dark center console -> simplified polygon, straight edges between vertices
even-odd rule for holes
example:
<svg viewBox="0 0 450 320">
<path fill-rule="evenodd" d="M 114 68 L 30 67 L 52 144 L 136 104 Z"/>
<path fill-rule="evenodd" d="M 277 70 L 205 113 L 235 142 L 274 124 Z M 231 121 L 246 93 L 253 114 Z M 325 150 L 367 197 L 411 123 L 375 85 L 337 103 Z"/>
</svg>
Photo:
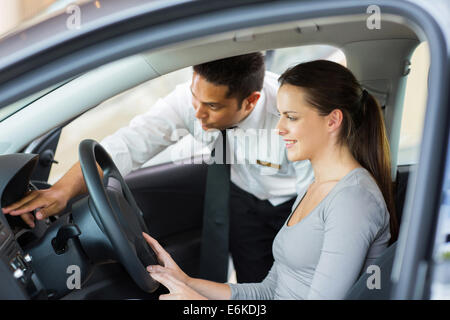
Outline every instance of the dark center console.
<svg viewBox="0 0 450 320">
<path fill-rule="evenodd" d="M 39 280 L 33 270 L 31 264 L 32 259 L 31 255 L 24 253 L 16 241 L 12 232 L 9 227 L 0 221 L 0 299 L 37 299 L 46 298 L 47 296 Z"/>
</svg>

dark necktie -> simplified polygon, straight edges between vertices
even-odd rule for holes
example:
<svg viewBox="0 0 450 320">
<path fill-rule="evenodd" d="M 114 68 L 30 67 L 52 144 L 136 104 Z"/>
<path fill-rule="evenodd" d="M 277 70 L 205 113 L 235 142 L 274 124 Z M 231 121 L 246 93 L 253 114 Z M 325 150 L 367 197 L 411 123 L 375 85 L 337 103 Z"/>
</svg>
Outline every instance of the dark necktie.
<svg viewBox="0 0 450 320">
<path fill-rule="evenodd" d="M 200 263 L 200 278 L 208 280 L 222 283 L 227 281 L 228 265 L 229 208 L 230 178 L 230 162 L 226 159 L 231 159 L 226 137 L 226 130 L 221 130 L 222 139 L 217 141 L 211 157 L 216 161 L 208 166 L 205 197 L 204 204 L 204 209 Z"/>
</svg>

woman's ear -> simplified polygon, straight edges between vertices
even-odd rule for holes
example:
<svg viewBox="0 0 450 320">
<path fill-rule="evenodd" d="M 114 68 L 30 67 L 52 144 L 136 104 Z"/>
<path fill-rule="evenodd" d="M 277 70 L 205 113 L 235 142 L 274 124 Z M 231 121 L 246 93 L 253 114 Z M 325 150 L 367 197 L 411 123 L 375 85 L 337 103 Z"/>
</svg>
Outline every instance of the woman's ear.
<svg viewBox="0 0 450 320">
<path fill-rule="evenodd" d="M 333 132 L 337 131 L 340 127 L 342 123 L 343 119 L 343 114 L 341 110 L 339 109 L 335 109 L 326 117 L 328 118 L 327 127 L 329 131 L 329 132 Z"/>
</svg>

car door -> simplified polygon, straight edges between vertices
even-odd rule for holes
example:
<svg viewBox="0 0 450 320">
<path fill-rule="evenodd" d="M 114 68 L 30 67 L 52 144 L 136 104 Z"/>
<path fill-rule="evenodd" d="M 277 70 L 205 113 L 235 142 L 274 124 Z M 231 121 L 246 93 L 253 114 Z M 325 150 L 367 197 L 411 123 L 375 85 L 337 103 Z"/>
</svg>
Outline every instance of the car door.
<svg viewBox="0 0 450 320">
<path fill-rule="evenodd" d="M 142 168 L 131 173 L 124 178 L 133 194 L 139 207 L 143 213 L 145 221 L 150 233 L 158 240 L 185 272 L 193 276 L 197 275 L 199 266 L 203 208 L 206 178 L 207 164 L 185 163 L 184 164 L 168 163 Z"/>
<path fill-rule="evenodd" d="M 439 215 L 436 222 L 435 239 L 430 244 L 432 249 L 432 253 L 429 261 L 430 267 L 430 275 L 425 285 L 425 295 L 431 299 L 446 300 L 450 299 L 450 134 L 447 143 L 446 165 L 443 171 L 444 176 L 444 180 L 442 188 L 441 197 L 438 211 Z"/>
<path fill-rule="evenodd" d="M 205 7 L 201 1 L 187 2 L 164 10 L 143 13 L 134 19 L 121 20 L 109 27 L 107 33 L 97 30 L 86 29 L 85 33 L 72 33 L 69 46 L 45 43 L 34 52 L 4 53 L 8 58 L 0 66 L 4 71 L 0 77 L 0 106 L 4 106 L 23 96 L 66 78 L 88 70 L 94 66 L 100 65 L 139 51 L 154 48 L 219 32 L 251 27 L 263 21 L 268 24 L 294 19 L 305 19 L 317 16 L 329 16 L 341 14 L 365 14 L 368 7 L 372 5 L 372 1 L 343 1 L 339 2 L 321 1 L 264 1 L 209 1 Z M 438 202 L 441 188 L 444 153 L 442 146 L 447 144 L 449 102 L 448 101 L 449 75 L 448 49 L 450 45 L 447 23 L 449 17 L 442 18 L 436 3 L 441 4 L 445 1 L 433 1 L 431 5 L 419 0 L 404 1 L 385 0 L 377 2 L 384 14 L 398 15 L 416 24 L 423 36 L 429 39 L 431 53 L 430 86 L 428 105 L 420 161 L 416 172 L 410 180 L 414 188 L 409 188 L 405 206 L 404 222 L 400 234 L 399 246 L 393 278 L 396 284 L 394 297 L 399 299 L 408 298 L 419 292 L 427 273 L 427 264 Z M 193 16 L 204 18 L 204 24 L 209 28 L 199 28 L 198 24 L 189 24 L 185 21 Z M 60 25 L 65 26 L 65 17 L 60 17 Z M 238 6 L 247 6 L 241 11 L 237 10 Z M 14 50 L 16 46 L 6 46 L 10 50 Z M 144 38 L 143 33 L 151 36 Z M 53 55 L 47 54 L 50 49 Z"/>
<path fill-rule="evenodd" d="M 430 42 L 430 67 L 428 85 L 429 90 L 418 164 L 410 176 L 408 185 L 412 185 L 406 192 L 405 208 L 403 214 L 401 230 L 391 278 L 394 284 L 392 294 L 392 299 L 428 299 L 432 298 L 430 289 L 432 285 L 435 260 L 436 244 L 440 245 L 447 240 L 440 239 L 438 232 L 438 222 L 446 197 L 442 195 L 445 191 L 446 163 L 448 157 L 450 118 L 450 97 L 449 93 L 450 83 L 450 53 L 449 49 L 450 37 L 448 19 L 450 8 L 448 2 L 436 2 L 435 8 L 428 1 L 414 1 L 424 12 L 416 13 L 433 22 L 428 27 L 428 38 Z M 446 272 L 448 277 L 449 272 L 448 267 Z"/>
</svg>

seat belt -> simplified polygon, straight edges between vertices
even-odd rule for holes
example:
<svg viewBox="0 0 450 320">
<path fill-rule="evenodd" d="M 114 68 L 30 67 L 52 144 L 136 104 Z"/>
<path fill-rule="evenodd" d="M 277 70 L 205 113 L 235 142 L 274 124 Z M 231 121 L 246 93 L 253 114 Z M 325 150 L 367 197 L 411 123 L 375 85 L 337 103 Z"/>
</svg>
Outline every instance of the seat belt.
<svg viewBox="0 0 450 320">
<path fill-rule="evenodd" d="M 229 148 L 227 143 L 226 130 L 222 130 L 222 143 L 220 143 L 220 137 L 217 139 L 215 147 L 212 152 L 212 158 L 215 162 L 208 166 L 207 173 L 205 197 L 204 201 L 203 220 L 199 276 L 203 279 L 223 283 L 227 281 L 228 271 L 229 229 L 229 206 L 230 184 L 230 161 Z"/>
</svg>

